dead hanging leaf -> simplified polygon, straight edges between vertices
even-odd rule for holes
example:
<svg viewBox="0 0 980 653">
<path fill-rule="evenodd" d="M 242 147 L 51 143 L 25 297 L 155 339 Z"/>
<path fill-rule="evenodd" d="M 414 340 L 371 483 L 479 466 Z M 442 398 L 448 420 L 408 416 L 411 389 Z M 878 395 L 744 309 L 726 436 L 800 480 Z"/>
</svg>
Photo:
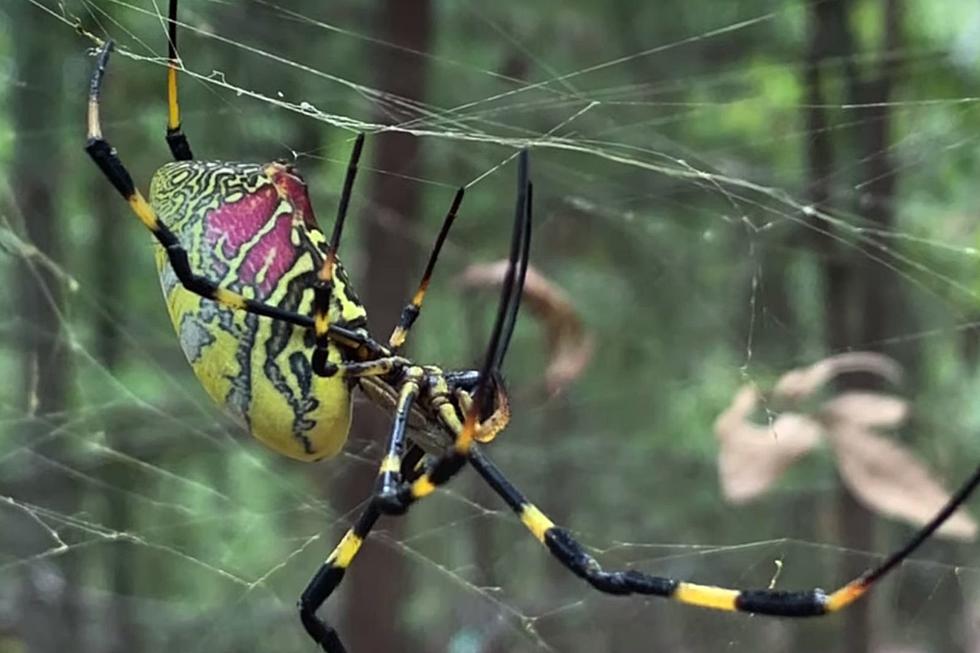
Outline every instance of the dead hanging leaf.
<svg viewBox="0 0 980 653">
<path fill-rule="evenodd" d="M 819 410 L 820 420 L 835 422 L 842 421 L 861 426 L 884 428 L 894 428 L 904 423 L 908 415 L 908 402 L 895 396 L 871 392 L 846 392 L 823 403 Z"/>
<path fill-rule="evenodd" d="M 715 421 L 715 432 L 719 441 L 718 467 L 721 484 L 726 498 L 735 503 L 749 500 L 768 490 L 788 467 L 818 444 L 823 435 L 831 445 L 842 480 L 859 501 L 877 513 L 921 526 L 931 520 L 951 497 L 922 462 L 911 452 L 890 438 L 872 430 L 899 427 L 908 417 L 909 403 L 899 397 L 874 392 L 850 391 L 829 399 L 808 412 L 783 412 L 766 425 L 751 421 L 763 397 L 753 386 L 743 386 L 736 394 L 731 404 Z M 901 368 L 892 358 L 869 352 L 853 352 L 822 360 L 808 367 L 791 370 L 780 378 L 772 394 L 786 404 L 796 407 L 836 376 L 848 372 L 872 373 L 896 383 L 901 379 Z M 937 535 L 971 541 L 977 536 L 978 525 L 965 511 L 959 510 L 937 531 Z"/>
<path fill-rule="evenodd" d="M 524 289 L 523 304 L 541 325 L 546 339 L 549 356 L 549 362 L 545 371 L 545 388 L 549 396 L 557 395 L 568 385 L 581 376 L 591 358 L 594 346 L 593 338 L 584 325 L 578 312 L 563 290 L 536 270 L 533 266 L 528 266 Z M 459 277 L 464 288 L 498 288 L 502 285 L 507 269 L 507 261 L 469 265 Z"/>
<path fill-rule="evenodd" d="M 791 370 L 782 376 L 777 382 L 772 392 L 773 396 L 792 401 L 797 401 L 808 397 L 824 386 L 835 377 L 847 373 L 863 372 L 877 375 L 894 384 L 900 383 L 902 376 L 901 366 L 893 359 L 887 356 L 873 352 L 848 352 L 823 359 L 808 367 Z"/>
<path fill-rule="evenodd" d="M 743 386 L 736 395 L 731 405 L 717 418 L 714 428 L 720 446 L 718 460 L 719 477 L 725 498 L 734 503 L 743 503 L 761 495 L 773 485 L 787 468 L 819 443 L 822 429 L 817 421 L 807 416 L 795 413 L 782 413 L 770 425 L 759 425 L 749 421 L 758 406 L 759 395 L 752 386 Z"/>
<path fill-rule="evenodd" d="M 828 430 L 828 436 L 836 454 L 837 464 L 844 482 L 860 501 L 876 512 L 921 526 L 930 521 L 949 499 L 949 494 L 916 457 L 894 440 L 880 435 L 848 420 L 833 423 Z M 976 521 L 962 510 L 958 510 L 937 531 L 938 535 L 964 540 L 972 540 L 976 537 L 978 528 Z"/>
</svg>

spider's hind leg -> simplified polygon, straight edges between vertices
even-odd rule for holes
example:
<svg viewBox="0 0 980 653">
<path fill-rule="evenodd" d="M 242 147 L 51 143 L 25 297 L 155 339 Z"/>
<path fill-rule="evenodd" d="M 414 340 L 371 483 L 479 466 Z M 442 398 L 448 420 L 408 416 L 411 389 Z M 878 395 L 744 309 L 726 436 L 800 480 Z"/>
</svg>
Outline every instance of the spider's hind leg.
<svg viewBox="0 0 980 653">
<path fill-rule="evenodd" d="M 601 592 L 616 595 L 638 594 L 667 598 L 684 604 L 724 611 L 735 611 L 782 617 L 815 617 L 842 610 L 866 593 L 871 587 L 904 560 L 939 528 L 980 484 L 980 466 L 937 515 L 900 549 L 888 557 L 884 562 L 830 593 L 817 589 L 790 591 L 770 589 L 737 589 L 699 584 L 657 576 L 634 570 L 610 571 L 604 569 L 567 530 L 556 525 L 539 509 L 527 499 L 477 447 L 472 447 L 468 455 L 469 463 L 517 515 L 534 537 L 567 569 Z"/>
<path fill-rule="evenodd" d="M 406 453 L 406 429 L 411 409 L 424 377 L 422 368 L 413 366 L 406 369 L 404 379 L 401 384 L 393 424 L 386 451 L 379 468 L 379 475 L 375 493 L 359 516 L 353 527 L 349 529 L 312 578 L 299 599 L 298 606 L 301 620 L 308 634 L 328 653 L 342 653 L 346 650 L 336 630 L 315 614 L 341 583 L 346 572 L 381 514 L 385 494 L 402 483 L 402 473 L 415 474 L 416 464 L 421 458 L 422 451 L 414 444 Z"/>
</svg>

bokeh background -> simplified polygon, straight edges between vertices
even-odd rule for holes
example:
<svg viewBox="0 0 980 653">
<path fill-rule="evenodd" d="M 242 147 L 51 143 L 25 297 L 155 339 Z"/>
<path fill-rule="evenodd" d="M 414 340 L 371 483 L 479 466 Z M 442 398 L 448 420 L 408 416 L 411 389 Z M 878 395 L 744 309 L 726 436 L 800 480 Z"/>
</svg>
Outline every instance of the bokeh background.
<svg viewBox="0 0 980 653">
<path fill-rule="evenodd" d="M 714 421 L 745 384 L 765 394 L 783 373 L 849 351 L 880 351 L 904 366 L 904 382 L 887 390 L 911 402 L 910 420 L 892 434 L 951 487 L 980 461 L 978 226 L 980 215 L 980 7 L 955 0 L 562 1 L 487 3 L 464 0 L 184 1 L 180 10 L 184 127 L 199 158 L 296 161 L 307 177 L 321 224 L 330 226 L 354 130 L 368 132 L 367 147 L 342 256 L 383 338 L 414 283 L 455 186 L 471 185 L 411 344 L 412 356 L 448 367 L 473 366 L 490 328 L 493 292 L 461 290 L 457 278 L 468 264 L 504 257 L 513 207 L 513 152 L 530 145 L 535 185 L 534 265 L 565 291 L 595 339 L 594 355 L 581 376 L 554 397 L 544 390 L 545 338 L 534 319 L 522 317 L 506 370 L 515 406 L 514 421 L 489 450 L 512 478 L 610 565 L 735 586 L 836 587 L 911 535 L 911 526 L 870 513 L 844 487 L 828 447 L 802 459 L 763 497 L 741 506 L 726 502 L 718 479 Z M 152 242 L 83 153 L 86 84 L 99 38 L 118 43 L 105 88 L 103 127 L 142 188 L 169 155 L 164 142 L 166 45 L 163 0 L 8 0 L 0 5 L 0 243 L 3 309 L 0 324 L 0 652 L 311 651 L 294 610 L 296 598 L 370 491 L 389 418 L 362 398 L 348 449 L 336 460 L 308 466 L 278 458 L 222 416 L 197 385 L 170 329 L 153 266 Z M 354 653 L 377 651 L 972 651 L 980 650 L 980 559 L 976 543 L 932 541 L 851 612 L 805 623 L 708 612 L 658 601 L 599 596 L 558 567 L 471 473 L 400 521 L 385 520 L 326 609 Z M 851 375 L 820 390 L 881 389 L 881 380 Z M 781 410 L 774 404 L 754 417 L 763 425 Z"/>
</svg>

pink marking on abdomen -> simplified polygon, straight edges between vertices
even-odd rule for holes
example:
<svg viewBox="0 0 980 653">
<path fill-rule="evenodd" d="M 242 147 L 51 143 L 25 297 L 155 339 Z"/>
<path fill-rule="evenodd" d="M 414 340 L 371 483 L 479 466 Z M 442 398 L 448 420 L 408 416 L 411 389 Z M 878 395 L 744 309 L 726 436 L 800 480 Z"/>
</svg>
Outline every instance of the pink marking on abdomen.
<svg viewBox="0 0 980 653">
<path fill-rule="evenodd" d="M 205 227 L 205 246 L 214 249 L 220 247 L 221 256 L 212 259 L 222 277 L 228 272 L 228 266 L 221 258 L 227 260 L 239 257 L 241 248 L 263 231 L 267 231 L 247 251 L 236 274 L 239 281 L 253 288 L 256 293 L 256 299 L 264 300 L 268 297 L 284 275 L 295 263 L 299 255 L 291 241 L 292 213 L 282 213 L 275 217 L 275 223 L 270 230 L 269 225 L 279 201 L 279 195 L 274 185 L 267 185 L 254 192 L 247 194 L 239 201 L 221 206 L 207 215 Z M 263 268 L 268 268 L 260 282 L 259 277 Z"/>
</svg>

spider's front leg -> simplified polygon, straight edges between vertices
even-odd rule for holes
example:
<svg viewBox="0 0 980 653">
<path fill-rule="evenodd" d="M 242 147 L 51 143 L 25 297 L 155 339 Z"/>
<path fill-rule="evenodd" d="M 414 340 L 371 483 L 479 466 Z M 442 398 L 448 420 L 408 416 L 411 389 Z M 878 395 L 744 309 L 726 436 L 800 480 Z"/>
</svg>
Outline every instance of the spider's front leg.
<svg viewBox="0 0 980 653">
<path fill-rule="evenodd" d="M 228 307 L 279 320 L 306 329 L 315 327 L 313 318 L 245 297 L 238 293 L 220 286 L 211 280 L 194 272 L 190 265 L 188 253 L 172 230 L 159 220 L 155 211 L 136 187 L 131 176 L 116 151 L 103 136 L 100 119 L 100 99 L 101 89 L 113 43 L 110 39 L 99 51 L 89 90 L 86 151 L 105 176 L 127 202 L 141 223 L 149 230 L 166 252 L 169 262 L 183 288 L 202 297 L 215 301 Z M 387 351 L 368 336 L 337 325 L 328 324 L 327 328 L 332 339 L 351 348 L 359 348 L 376 357 L 387 355 Z M 356 160 L 349 165 L 356 167 Z"/>
<path fill-rule="evenodd" d="M 399 394 L 392 431 L 380 469 L 378 492 L 318 571 L 301 596 L 299 606 L 301 620 L 310 636 L 329 653 L 345 651 L 337 632 L 315 613 L 337 587 L 382 511 L 400 513 L 457 473 L 465 462 L 479 429 L 478 418 L 484 397 L 488 397 L 499 367 L 501 351 L 505 350 L 508 336 L 502 335 L 506 324 L 512 325 L 517 306 L 514 295 L 518 261 L 526 267 L 531 213 L 526 205 L 529 192 L 527 154 L 525 150 L 519 155 L 518 194 L 508 273 L 504 282 L 497 316 L 473 398 L 461 424 L 446 377 L 440 373 L 426 377 L 425 369 L 415 366 L 406 367 L 400 381 Z M 427 383 L 428 401 L 440 420 L 456 438 L 447 452 L 428 465 L 417 478 L 402 479 L 401 474 L 406 467 L 403 453 L 410 410 L 423 384 Z M 322 295 L 314 304 L 315 320 L 321 324 L 317 332 L 323 334 L 328 316 L 326 298 Z M 320 279 L 329 283 L 331 274 L 329 256 Z M 335 251 L 340 236 L 337 224 L 331 242 L 331 250 Z M 322 287 L 325 291 L 330 285 L 326 283 Z"/>
<path fill-rule="evenodd" d="M 168 22 L 168 70 L 167 74 L 168 116 L 166 139 L 168 145 L 175 160 L 190 160 L 194 158 L 187 138 L 182 130 L 178 97 L 177 70 L 178 57 L 177 48 L 177 0 L 170 0 Z"/>
<path fill-rule="evenodd" d="M 490 440 L 509 421 L 509 406 L 500 382 L 500 368 L 511 337 L 519 308 L 529 253 L 532 213 L 530 203 L 532 191 L 528 170 L 528 152 L 524 150 L 518 154 L 518 190 L 508 267 L 503 284 L 495 322 L 475 389 L 467 408 L 456 393 L 456 403 L 446 402 L 437 413 L 440 421 L 454 437 L 453 443 L 444 453 L 429 464 L 424 473 L 412 482 L 405 482 L 385 493 L 379 505 L 387 514 L 402 514 L 413 504 L 430 495 L 440 486 L 446 483 L 462 469 L 476 441 Z M 434 396 L 450 392 L 445 375 L 440 375 L 441 387 L 434 389 Z M 491 400 L 495 409 L 483 423 L 479 422 L 485 408 Z M 457 405 L 464 416 L 461 424 L 457 415 Z M 490 398 L 496 393 L 496 401 Z"/>
</svg>

